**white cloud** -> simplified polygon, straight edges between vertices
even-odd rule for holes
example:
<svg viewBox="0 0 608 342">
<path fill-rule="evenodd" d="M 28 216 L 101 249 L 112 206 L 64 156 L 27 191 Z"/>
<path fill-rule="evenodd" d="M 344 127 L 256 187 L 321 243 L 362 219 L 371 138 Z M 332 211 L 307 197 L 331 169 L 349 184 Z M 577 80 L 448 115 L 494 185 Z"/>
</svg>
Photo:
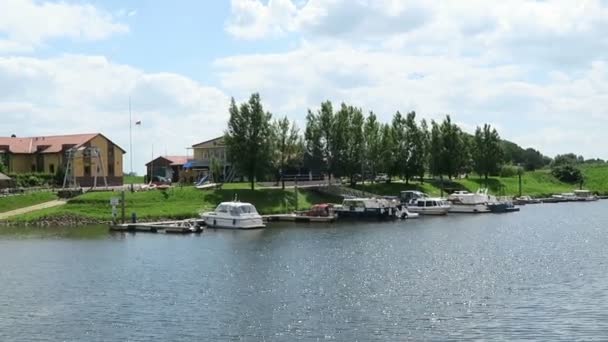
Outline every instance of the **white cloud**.
<svg viewBox="0 0 608 342">
<path fill-rule="evenodd" d="M 240 38 L 261 39 L 287 33 L 298 38 L 300 43 L 290 51 L 281 53 L 231 56 L 215 61 L 222 86 L 242 96 L 259 90 L 274 112 L 291 114 L 302 121 L 307 107 L 316 107 L 323 100 L 344 101 L 375 111 L 386 122 L 396 110 L 414 110 L 428 118 L 438 118 L 450 112 L 456 121 L 468 127 L 490 122 L 500 127 L 502 135 L 523 145 L 530 145 L 550 155 L 571 151 L 606 158 L 608 154 L 597 142 L 608 122 L 608 75 L 606 63 L 608 56 L 608 3 L 601 0 L 570 1 L 566 0 L 516 0 L 505 2 L 479 0 L 422 2 L 405 0 L 310 0 L 295 4 L 280 21 L 268 15 L 255 15 L 266 12 L 271 4 L 250 0 L 247 5 L 258 9 L 250 12 L 250 22 L 259 27 L 275 27 L 249 36 L 239 35 L 239 22 L 233 21 L 230 33 Z M 233 15 L 241 12 L 237 1 L 233 1 Z"/>
<path fill-rule="evenodd" d="M 2 0 L 0 4 L 0 37 L 5 36 L 0 41 L 0 52 L 22 52 L 34 49 L 50 39 L 63 38 L 70 38 L 80 40 L 101 40 L 116 34 L 128 32 L 128 27 L 123 24 L 116 22 L 114 17 L 109 13 L 88 4 L 70 4 L 63 2 L 36 2 L 32 0 Z"/>
<path fill-rule="evenodd" d="M 147 73 L 130 66 L 112 63 L 103 57 L 76 55 L 68 55 L 56 58 L 44 59 L 18 57 L 0 58 L 0 88 L 10 90 L 0 93 L 0 119 L 3 123 L 0 135 L 5 136 L 15 133 L 19 136 L 91 132 L 101 132 L 124 148 L 128 150 L 128 103 L 131 96 L 133 120 L 142 120 L 142 126 L 134 127 L 134 168 L 143 173 L 144 164 L 151 158 L 153 144 L 156 154 L 186 154 L 185 148 L 197 142 L 223 134 L 226 124 L 229 99 L 223 92 L 215 88 L 202 85 L 183 76 L 169 73 Z M 125 158 L 125 171 L 129 169 L 129 156 Z"/>
<path fill-rule="evenodd" d="M 289 0 L 270 0 L 266 6 L 258 1 L 246 0 L 232 0 L 232 15 L 226 27 L 228 31 L 233 35 L 240 38 L 251 39 L 260 38 L 269 35 L 280 35 L 291 30 L 291 22 L 296 11 L 295 5 Z"/>
<path fill-rule="evenodd" d="M 590 155 L 608 157 L 602 146 L 581 136 L 601 136 L 608 121 L 606 110 L 608 103 L 608 66 L 602 62 L 595 63 L 583 73 L 545 84 L 528 79 L 528 69 L 517 65 L 488 66 L 478 63 L 476 59 L 426 56 L 410 56 L 395 52 L 360 50 L 345 45 L 329 49 L 312 45 L 306 45 L 287 53 L 230 57 L 219 60 L 215 63 L 224 87 L 241 97 L 258 90 L 271 111 L 280 115 L 287 114 L 302 121 L 307 108 L 316 108 L 321 101 L 328 99 L 338 103 L 342 101 L 376 112 L 382 120 L 388 121 L 396 110 L 404 112 L 415 110 L 426 119 L 440 119 L 448 113 L 469 128 L 488 122 L 498 125 L 502 135 L 523 145 L 535 147 L 550 155 L 574 150 Z M 574 136 L 570 139 L 553 139 L 539 135 L 539 128 L 554 127 L 550 132 L 561 130 L 563 136 Z"/>
</svg>

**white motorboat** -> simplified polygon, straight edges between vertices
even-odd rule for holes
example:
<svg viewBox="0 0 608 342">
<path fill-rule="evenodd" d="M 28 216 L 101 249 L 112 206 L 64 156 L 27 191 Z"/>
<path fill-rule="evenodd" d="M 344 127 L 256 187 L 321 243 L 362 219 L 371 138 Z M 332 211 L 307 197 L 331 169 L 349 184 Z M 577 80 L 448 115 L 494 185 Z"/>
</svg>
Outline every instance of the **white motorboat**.
<svg viewBox="0 0 608 342">
<path fill-rule="evenodd" d="M 466 191 L 457 191 L 448 196 L 447 200 L 452 204 L 449 210 L 450 213 L 487 213 L 491 211 L 489 205 L 498 202 L 497 198 L 488 194 L 488 190 L 483 188 L 474 193 Z"/>
<path fill-rule="evenodd" d="M 446 215 L 450 208 L 450 204 L 446 200 L 441 198 L 423 197 L 424 198 L 419 198 L 407 206 L 407 210 L 410 212 L 417 213 L 423 215 Z"/>
<path fill-rule="evenodd" d="M 598 197 L 596 196 L 588 190 L 574 190 L 574 194 L 577 201 L 594 201 L 598 200 Z"/>
<path fill-rule="evenodd" d="M 221 202 L 215 210 L 216 211 L 203 213 L 200 215 L 204 220 L 207 227 L 214 228 L 245 229 L 265 228 L 262 217 L 258 213 L 256 209 L 252 204 L 243 202 L 233 201 L 231 202 Z"/>
</svg>

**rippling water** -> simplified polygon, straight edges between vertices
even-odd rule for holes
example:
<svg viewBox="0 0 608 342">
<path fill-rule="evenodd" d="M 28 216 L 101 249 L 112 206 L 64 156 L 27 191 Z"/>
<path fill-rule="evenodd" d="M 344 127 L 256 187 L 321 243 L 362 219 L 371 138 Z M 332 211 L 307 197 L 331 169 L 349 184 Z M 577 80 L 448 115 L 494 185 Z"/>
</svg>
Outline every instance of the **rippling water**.
<svg viewBox="0 0 608 342">
<path fill-rule="evenodd" d="M 592 203 L 574 203 L 528 206 L 518 213 L 498 215 L 457 215 L 400 222 L 321 225 L 277 225 L 258 231 L 209 231 L 197 236 L 108 234 L 104 226 L 75 229 L 0 229 L 0 341 L 189 341 L 210 340 L 277 341 L 308 340 L 368 341 L 373 340 L 450 340 L 469 339 L 604 340 L 608 338 L 608 275 L 606 246 L 608 241 L 608 201 Z"/>
</svg>

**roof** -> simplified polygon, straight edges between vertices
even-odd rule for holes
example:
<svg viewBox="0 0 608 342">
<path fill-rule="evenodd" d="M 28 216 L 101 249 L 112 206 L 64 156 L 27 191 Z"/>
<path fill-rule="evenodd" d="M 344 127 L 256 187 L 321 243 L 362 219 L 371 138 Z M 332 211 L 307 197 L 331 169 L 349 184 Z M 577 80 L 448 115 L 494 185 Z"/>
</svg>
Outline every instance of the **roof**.
<svg viewBox="0 0 608 342">
<path fill-rule="evenodd" d="M 161 159 L 167 160 L 170 164 L 171 165 L 175 165 L 177 166 L 186 164 L 188 161 L 188 157 L 186 156 L 161 156 L 156 158 L 152 161 L 155 161 Z M 151 161 L 147 163 L 146 162 L 146 166 L 151 164 L 153 162 Z"/>
<path fill-rule="evenodd" d="M 108 138 L 99 133 L 90 133 L 88 134 L 58 135 L 52 136 L 24 137 L 0 137 L 0 146 L 8 146 L 9 153 L 24 154 L 32 154 L 37 152 L 46 153 L 57 153 L 63 151 L 65 145 L 70 145 L 73 147 L 77 148 L 81 147 L 94 138 L 100 135 L 110 142 Z M 125 150 L 114 144 L 116 146 L 126 153 Z"/>
<path fill-rule="evenodd" d="M 11 178 L 4 174 L 0 172 L 0 181 L 12 180 L 11 179 Z"/>
<path fill-rule="evenodd" d="M 224 136 L 221 136 L 216 138 L 208 140 L 192 145 L 193 148 L 195 148 L 201 145 L 216 141 L 224 138 Z"/>
</svg>

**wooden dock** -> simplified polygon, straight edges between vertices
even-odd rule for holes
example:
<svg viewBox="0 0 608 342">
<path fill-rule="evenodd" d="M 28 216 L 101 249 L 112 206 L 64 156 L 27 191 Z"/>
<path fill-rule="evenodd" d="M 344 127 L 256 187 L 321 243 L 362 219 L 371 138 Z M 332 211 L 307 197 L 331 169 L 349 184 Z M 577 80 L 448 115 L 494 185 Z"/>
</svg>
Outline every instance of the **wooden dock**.
<svg viewBox="0 0 608 342">
<path fill-rule="evenodd" d="M 203 231 L 204 223 L 203 219 L 193 219 L 189 220 L 170 221 L 143 223 L 130 223 L 110 225 L 110 231 L 117 232 L 141 232 L 154 233 L 163 232 L 167 234 L 183 234 L 200 233 Z"/>
<path fill-rule="evenodd" d="M 265 222 L 288 222 L 311 223 L 331 223 L 336 221 L 337 217 L 335 216 L 329 216 L 325 217 L 321 216 L 309 216 L 293 214 L 276 214 L 274 215 L 264 215 L 263 218 Z"/>
</svg>

